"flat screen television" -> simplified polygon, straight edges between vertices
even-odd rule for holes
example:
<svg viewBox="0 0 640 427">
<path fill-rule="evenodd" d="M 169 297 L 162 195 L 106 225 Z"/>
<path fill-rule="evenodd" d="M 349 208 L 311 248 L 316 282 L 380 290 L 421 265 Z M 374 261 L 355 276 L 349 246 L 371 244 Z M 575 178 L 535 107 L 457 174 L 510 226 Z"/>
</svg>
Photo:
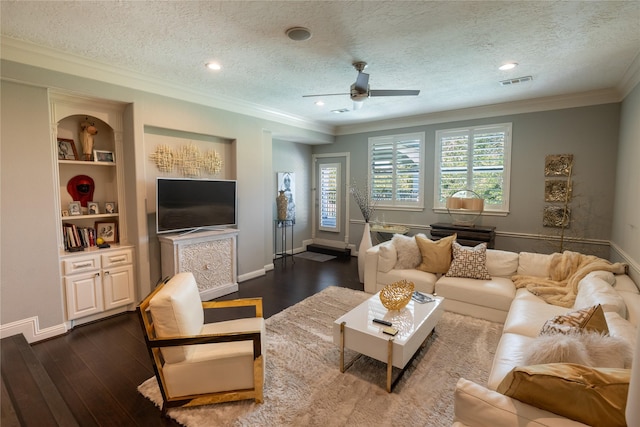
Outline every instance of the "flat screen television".
<svg viewBox="0 0 640 427">
<path fill-rule="evenodd" d="M 221 228 L 237 225 L 237 182 L 232 180 L 195 179 L 179 178 L 162 178 L 158 177 L 156 188 L 156 214 L 157 234 L 164 233 L 193 230 L 201 228 Z"/>
</svg>

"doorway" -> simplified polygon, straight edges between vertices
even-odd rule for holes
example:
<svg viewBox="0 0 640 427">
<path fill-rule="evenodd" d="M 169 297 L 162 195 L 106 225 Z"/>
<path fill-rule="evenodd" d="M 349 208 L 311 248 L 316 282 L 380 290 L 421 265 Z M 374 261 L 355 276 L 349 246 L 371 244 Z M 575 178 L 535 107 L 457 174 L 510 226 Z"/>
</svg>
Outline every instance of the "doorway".
<svg viewBox="0 0 640 427">
<path fill-rule="evenodd" d="M 314 172 L 313 177 L 313 224 L 312 237 L 315 243 L 343 248 L 348 243 L 349 235 L 348 213 L 349 205 L 349 198 L 348 185 L 350 172 L 349 167 L 349 153 L 330 153 L 313 155 Z"/>
</svg>

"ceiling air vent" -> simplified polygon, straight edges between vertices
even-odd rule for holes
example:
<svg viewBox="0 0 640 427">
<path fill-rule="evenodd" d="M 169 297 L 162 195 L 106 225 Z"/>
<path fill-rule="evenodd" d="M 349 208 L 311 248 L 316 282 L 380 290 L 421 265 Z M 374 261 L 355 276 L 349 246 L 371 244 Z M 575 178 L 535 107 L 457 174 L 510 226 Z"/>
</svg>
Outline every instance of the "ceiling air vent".
<svg viewBox="0 0 640 427">
<path fill-rule="evenodd" d="M 499 82 L 501 86 L 507 86 L 511 85 L 525 82 L 532 81 L 532 76 L 523 76 L 525 77 L 520 77 L 512 79 L 504 80 Z"/>
</svg>

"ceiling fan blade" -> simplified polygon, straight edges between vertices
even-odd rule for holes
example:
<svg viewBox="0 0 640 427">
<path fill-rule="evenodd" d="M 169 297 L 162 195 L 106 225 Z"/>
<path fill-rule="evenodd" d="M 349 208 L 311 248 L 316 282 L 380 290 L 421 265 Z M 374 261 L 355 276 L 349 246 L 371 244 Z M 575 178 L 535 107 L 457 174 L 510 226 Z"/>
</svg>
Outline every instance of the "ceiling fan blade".
<svg viewBox="0 0 640 427">
<path fill-rule="evenodd" d="M 420 90 L 369 90 L 369 97 L 380 96 L 415 96 L 420 94 Z"/>
<path fill-rule="evenodd" d="M 334 93 L 330 94 L 320 94 L 306 95 L 302 95 L 302 97 L 312 97 L 329 96 L 346 95 L 350 95 L 350 93 Z"/>
<path fill-rule="evenodd" d="M 367 91 L 368 89 L 369 74 L 361 72 L 359 72 L 356 81 L 354 85 L 354 89 L 358 91 L 359 93 L 363 93 Z"/>
</svg>

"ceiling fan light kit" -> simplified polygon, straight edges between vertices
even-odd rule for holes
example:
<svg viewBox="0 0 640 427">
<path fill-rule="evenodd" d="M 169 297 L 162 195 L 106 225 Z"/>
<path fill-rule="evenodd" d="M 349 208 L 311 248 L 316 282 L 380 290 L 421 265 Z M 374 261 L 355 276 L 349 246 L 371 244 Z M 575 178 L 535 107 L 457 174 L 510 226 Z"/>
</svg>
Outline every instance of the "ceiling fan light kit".
<svg viewBox="0 0 640 427">
<path fill-rule="evenodd" d="M 338 95 L 349 95 L 352 101 L 354 101 L 354 110 L 361 108 L 363 101 L 370 97 L 395 96 L 418 96 L 421 90 L 392 90 L 388 89 L 382 90 L 370 90 L 369 83 L 369 74 L 363 72 L 367 65 L 367 63 L 363 61 L 357 61 L 352 63 L 353 67 L 359 72 L 355 82 L 350 87 L 350 91 L 346 93 L 316 94 L 312 95 L 303 95 L 303 97 L 333 96 Z"/>
</svg>

